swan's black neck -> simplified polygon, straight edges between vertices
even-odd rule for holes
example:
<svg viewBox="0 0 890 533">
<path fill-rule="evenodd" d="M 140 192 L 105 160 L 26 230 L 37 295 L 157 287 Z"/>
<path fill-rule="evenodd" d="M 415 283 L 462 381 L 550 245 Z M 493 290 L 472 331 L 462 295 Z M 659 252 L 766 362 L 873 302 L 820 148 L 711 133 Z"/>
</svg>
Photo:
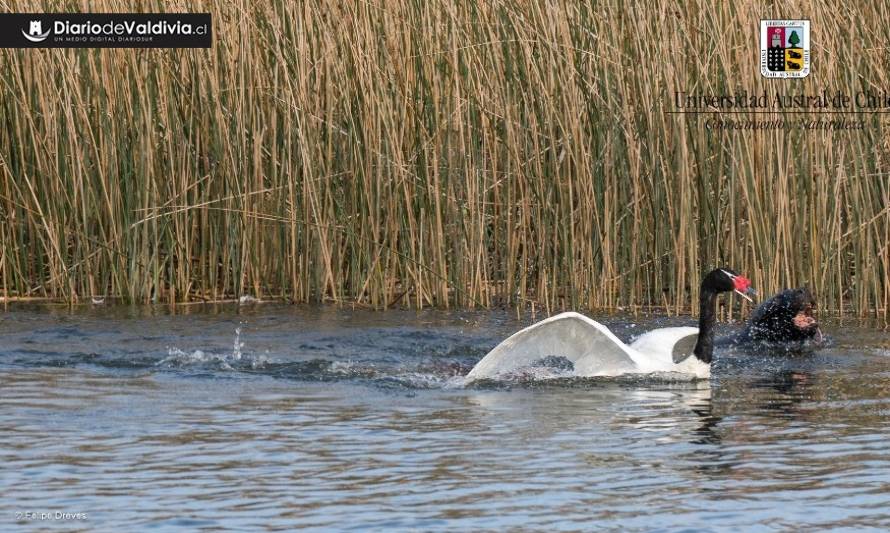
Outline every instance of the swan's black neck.
<svg viewBox="0 0 890 533">
<path fill-rule="evenodd" d="M 700 311 L 698 339 L 694 349 L 695 356 L 701 361 L 707 364 L 711 364 L 714 346 L 714 327 L 716 320 L 716 304 L 717 292 L 710 288 L 706 287 L 702 287 L 700 295 Z"/>
</svg>

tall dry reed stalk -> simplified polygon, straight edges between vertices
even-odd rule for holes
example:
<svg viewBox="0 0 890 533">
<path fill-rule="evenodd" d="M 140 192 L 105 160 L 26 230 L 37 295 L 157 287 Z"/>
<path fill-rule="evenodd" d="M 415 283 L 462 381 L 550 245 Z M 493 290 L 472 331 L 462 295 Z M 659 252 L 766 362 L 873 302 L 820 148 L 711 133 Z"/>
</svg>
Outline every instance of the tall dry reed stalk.
<svg viewBox="0 0 890 533">
<path fill-rule="evenodd" d="M 0 288 L 4 295 L 79 299 L 92 295 L 117 295 L 136 302 L 213 300 L 245 294 L 302 301 L 357 302 L 373 306 L 530 305 L 546 309 L 657 306 L 677 313 L 691 308 L 701 271 L 723 263 L 743 270 L 763 292 L 809 283 L 826 310 L 887 315 L 890 307 L 890 141 L 888 115 L 865 116 L 868 128 L 852 132 L 708 131 L 701 116 L 671 114 L 674 90 L 708 93 L 778 91 L 789 94 L 890 88 L 890 6 L 879 2 L 805 1 L 794 6 L 812 20 L 813 72 L 806 80 L 764 80 L 758 72 L 759 19 L 783 16 L 783 10 L 751 1 L 626 2 L 398 0 L 344 0 L 11 2 L 0 0 L 3 11 L 205 11 L 213 13 L 215 43 L 211 50 L 0 50 Z"/>
</svg>

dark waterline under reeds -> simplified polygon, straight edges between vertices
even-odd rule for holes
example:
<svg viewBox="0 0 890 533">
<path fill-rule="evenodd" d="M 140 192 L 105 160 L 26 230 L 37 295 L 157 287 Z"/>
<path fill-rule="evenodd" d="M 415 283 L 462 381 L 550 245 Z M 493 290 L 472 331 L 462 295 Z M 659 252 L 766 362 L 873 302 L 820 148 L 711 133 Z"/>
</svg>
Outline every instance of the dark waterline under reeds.
<svg viewBox="0 0 890 533">
<path fill-rule="evenodd" d="M 3 11 L 205 11 L 213 14 L 214 44 L 210 50 L 0 50 L 0 289 L 3 297 L 48 297 L 80 302 L 93 296 L 164 302 L 217 300 L 249 294 L 266 299 L 353 302 L 370 306 L 536 306 L 543 309 L 654 306 L 673 312 L 691 309 L 701 271 L 722 263 L 744 271 L 763 293 L 808 283 L 825 310 L 887 316 L 890 300 L 890 176 L 886 115 L 864 115 L 865 129 L 846 131 L 707 131 L 702 116 L 674 114 L 674 91 L 720 94 L 740 91 L 790 94 L 889 89 L 890 6 L 863 2 L 804 2 L 795 6 L 812 20 L 812 74 L 804 80 L 765 80 L 759 74 L 759 21 L 785 12 L 753 2 L 614 2 L 459 2 L 443 0 L 137 2 L 103 0 L 91 2 L 0 2 Z"/>
</svg>

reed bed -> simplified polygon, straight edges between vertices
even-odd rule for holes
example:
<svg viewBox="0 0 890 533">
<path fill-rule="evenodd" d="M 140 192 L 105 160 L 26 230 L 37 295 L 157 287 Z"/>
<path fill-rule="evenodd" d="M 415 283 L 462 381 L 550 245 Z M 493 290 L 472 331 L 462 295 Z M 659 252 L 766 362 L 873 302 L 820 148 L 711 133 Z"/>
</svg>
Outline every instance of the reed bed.
<svg viewBox="0 0 890 533">
<path fill-rule="evenodd" d="M 674 91 L 808 93 L 890 88 L 890 6 L 879 2 L 803 1 L 794 6 L 812 20 L 813 72 L 806 80 L 764 80 L 759 73 L 759 19 L 782 17 L 782 5 L 704 0 L 680 4 L 663 0 L 642 3 L 557 1 L 343 0 L 12 2 L 0 0 L 3 11 L 192 11 L 213 13 L 214 47 L 208 50 L 1 50 L 0 85 L 0 289 L 6 298 L 44 297 L 80 301 L 97 295 L 139 302 L 211 301 L 244 295 L 301 302 L 330 301 L 372 306 L 534 306 L 543 310 L 659 307 L 673 313 L 694 310 L 700 273 L 721 264 L 746 272 L 762 293 L 807 284 L 827 311 L 887 316 L 890 302 L 890 122 L 890 115 L 866 115 L 864 131 L 707 131 L 702 116 L 672 114 Z"/>
</svg>

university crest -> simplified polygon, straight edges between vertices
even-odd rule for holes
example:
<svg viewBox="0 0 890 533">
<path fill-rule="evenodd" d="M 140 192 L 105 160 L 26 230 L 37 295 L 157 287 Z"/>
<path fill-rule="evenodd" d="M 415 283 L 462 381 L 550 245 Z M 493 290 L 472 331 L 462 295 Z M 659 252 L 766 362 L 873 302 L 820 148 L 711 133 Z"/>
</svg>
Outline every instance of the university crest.
<svg viewBox="0 0 890 533">
<path fill-rule="evenodd" d="M 810 20 L 761 20 L 761 72 L 764 77 L 773 78 L 804 78 L 810 73 Z"/>
</svg>

